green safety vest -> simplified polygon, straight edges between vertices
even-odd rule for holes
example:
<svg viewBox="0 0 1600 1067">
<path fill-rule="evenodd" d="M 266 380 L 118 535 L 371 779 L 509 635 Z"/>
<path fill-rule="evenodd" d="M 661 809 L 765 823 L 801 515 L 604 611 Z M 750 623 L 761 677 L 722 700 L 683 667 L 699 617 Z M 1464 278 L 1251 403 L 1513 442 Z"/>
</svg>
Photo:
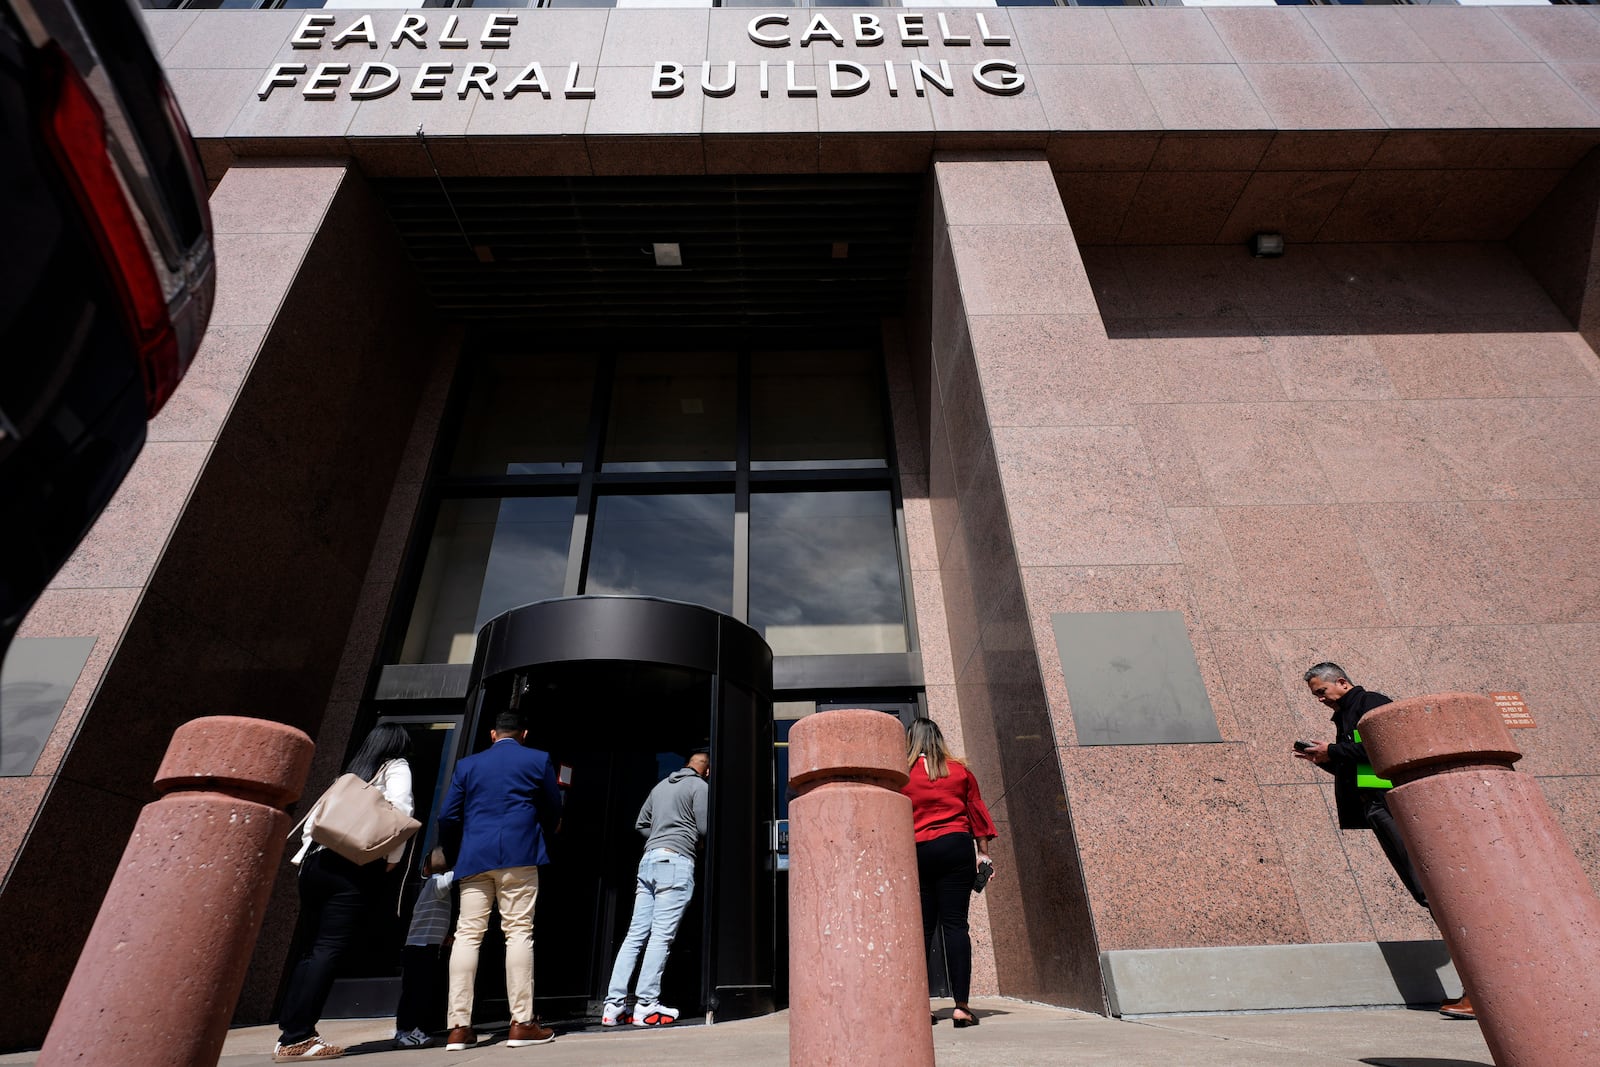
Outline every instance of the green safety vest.
<svg viewBox="0 0 1600 1067">
<path fill-rule="evenodd" d="M 1378 777 L 1369 762 L 1358 762 L 1356 773 L 1356 783 L 1359 788 L 1368 789 L 1391 789 L 1393 783 L 1389 780 Z M 1352 730 L 1352 738 L 1354 742 L 1361 743 L 1361 738 L 1359 730 Z"/>
</svg>

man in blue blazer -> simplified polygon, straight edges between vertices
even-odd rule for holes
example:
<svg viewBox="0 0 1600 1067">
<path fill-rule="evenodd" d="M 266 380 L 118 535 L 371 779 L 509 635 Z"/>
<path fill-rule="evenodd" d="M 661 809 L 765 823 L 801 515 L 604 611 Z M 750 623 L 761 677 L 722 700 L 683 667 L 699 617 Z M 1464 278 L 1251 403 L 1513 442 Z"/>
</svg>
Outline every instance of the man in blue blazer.
<svg viewBox="0 0 1600 1067">
<path fill-rule="evenodd" d="M 506 1045 L 516 1047 L 550 1041 L 556 1035 L 536 1021 L 533 1009 L 533 928 L 539 865 L 549 862 L 545 841 L 558 825 L 562 802 L 555 767 L 547 752 L 523 746 L 527 733 L 517 712 L 505 711 L 496 716 L 490 748 L 461 760 L 456 766 L 439 819 L 440 838 L 448 843 L 459 841 L 454 869 L 460 892 L 460 911 L 449 965 L 448 1050 L 461 1052 L 478 1041 L 472 1026 L 473 995 L 479 951 L 492 907 L 498 906 L 506 941 L 506 985 L 513 1021 Z"/>
</svg>

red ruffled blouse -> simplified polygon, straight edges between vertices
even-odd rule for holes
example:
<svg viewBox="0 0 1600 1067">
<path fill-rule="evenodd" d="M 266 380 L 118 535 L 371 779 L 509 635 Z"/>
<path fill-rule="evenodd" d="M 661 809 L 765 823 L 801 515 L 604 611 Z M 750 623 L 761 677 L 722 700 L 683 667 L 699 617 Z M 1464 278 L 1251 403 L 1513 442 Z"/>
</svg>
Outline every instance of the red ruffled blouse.
<svg viewBox="0 0 1600 1067">
<path fill-rule="evenodd" d="M 950 761 L 948 775 L 936 781 L 929 780 L 923 759 L 918 759 L 910 769 L 910 779 L 901 791 L 912 800 L 915 839 L 919 844 L 951 833 L 968 832 L 981 841 L 999 835 L 981 795 L 977 781 L 963 764 Z"/>
</svg>

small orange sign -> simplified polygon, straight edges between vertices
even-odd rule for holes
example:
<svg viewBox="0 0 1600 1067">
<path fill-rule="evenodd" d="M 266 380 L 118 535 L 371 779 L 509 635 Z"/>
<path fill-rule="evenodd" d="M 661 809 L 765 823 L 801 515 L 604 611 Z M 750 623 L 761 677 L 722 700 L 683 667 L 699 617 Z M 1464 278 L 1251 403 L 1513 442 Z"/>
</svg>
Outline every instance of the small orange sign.
<svg viewBox="0 0 1600 1067">
<path fill-rule="evenodd" d="M 1502 715 L 1507 729 L 1531 729 L 1537 727 L 1520 692 L 1495 692 L 1488 694 Z"/>
</svg>

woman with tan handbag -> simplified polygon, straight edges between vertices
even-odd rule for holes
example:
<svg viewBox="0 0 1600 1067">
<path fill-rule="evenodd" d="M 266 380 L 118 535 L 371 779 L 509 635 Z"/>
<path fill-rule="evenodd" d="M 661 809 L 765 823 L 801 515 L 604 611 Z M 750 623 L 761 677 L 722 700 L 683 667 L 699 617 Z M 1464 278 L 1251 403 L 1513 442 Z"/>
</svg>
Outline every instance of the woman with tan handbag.
<svg viewBox="0 0 1600 1067">
<path fill-rule="evenodd" d="M 404 841 L 385 857 L 360 865 L 312 841 L 317 814 L 314 809 L 303 826 L 301 846 L 293 861 L 301 867 L 298 882 L 300 913 L 296 941 L 303 949 L 288 982 L 279 1021 L 281 1033 L 273 1055 L 274 1063 L 339 1058 L 345 1050 L 322 1040 L 315 1030 L 341 959 L 352 944 L 367 909 L 375 905 L 382 890 L 383 874 L 404 859 Z M 376 785 L 392 805 L 409 815 L 413 811 L 412 775 L 408 760 L 413 748 L 409 737 L 400 725 L 389 723 L 374 727 L 349 763 L 347 772 Z"/>
</svg>

